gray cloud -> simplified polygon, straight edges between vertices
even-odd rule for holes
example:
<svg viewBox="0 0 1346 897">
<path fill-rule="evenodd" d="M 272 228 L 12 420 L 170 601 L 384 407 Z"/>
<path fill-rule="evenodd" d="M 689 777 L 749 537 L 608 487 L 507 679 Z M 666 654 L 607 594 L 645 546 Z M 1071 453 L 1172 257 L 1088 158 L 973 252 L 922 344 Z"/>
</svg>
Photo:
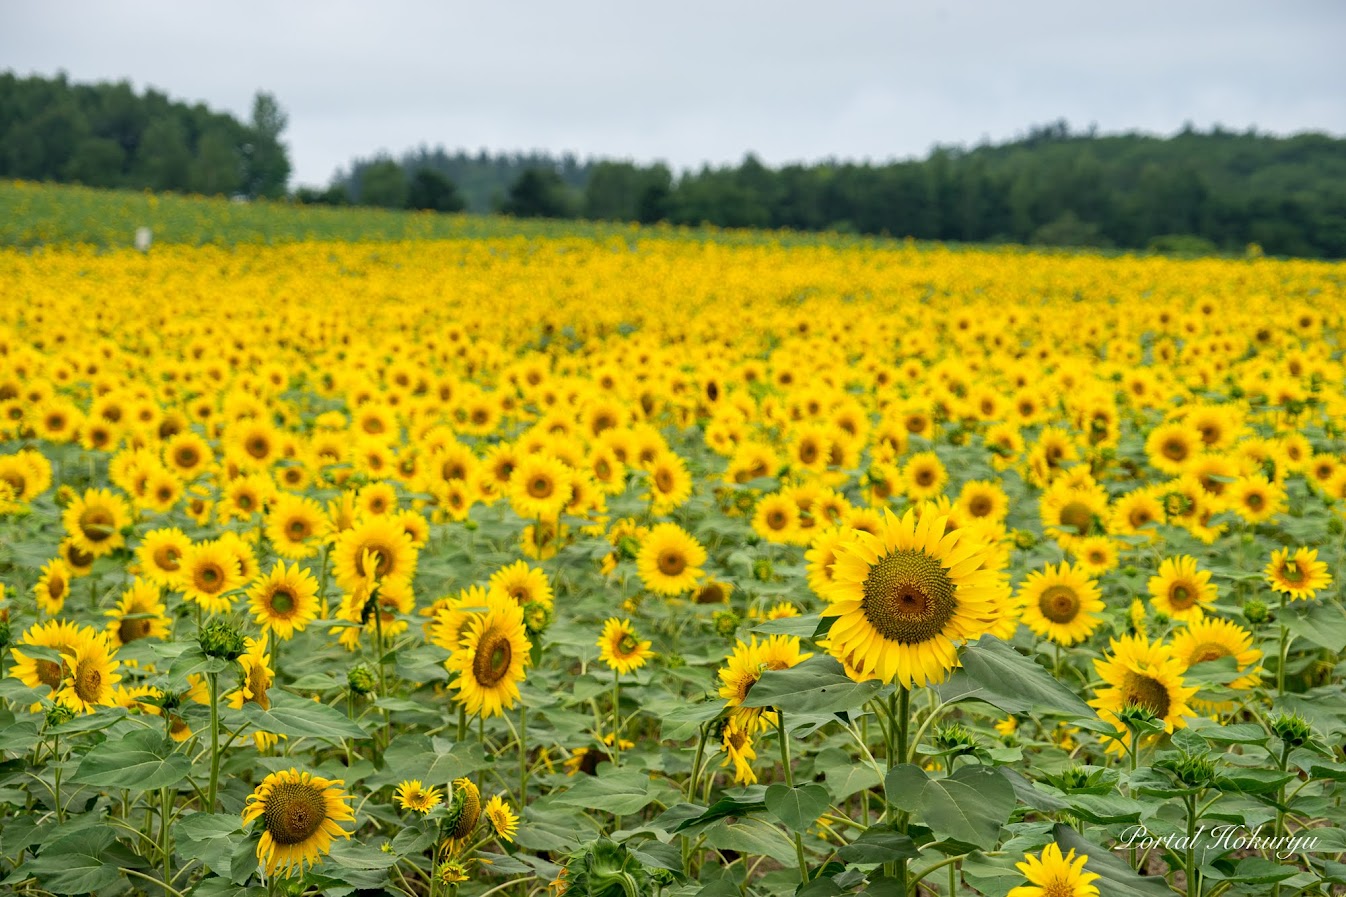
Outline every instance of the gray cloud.
<svg viewBox="0 0 1346 897">
<path fill-rule="evenodd" d="M 0 64 L 24 74 L 66 71 L 77 82 L 124 78 L 246 117 L 255 89 L 274 91 L 291 118 L 287 137 L 298 183 L 321 184 L 354 156 L 419 146 L 550 150 L 667 161 L 679 167 L 735 161 L 751 150 L 770 163 L 831 157 L 884 159 L 924 154 L 933 144 L 1009 138 L 1029 125 L 1064 117 L 1077 127 L 1170 133 L 1187 122 L 1288 133 L 1307 129 L 1346 133 L 1345 4 L 1334 2 L 1133 2 L 1120 5 L 1050 0 L 931 2 L 700 0 L 660 5 L 574 0 L 568 3 L 299 2 L 45 2 L 5 5 L 0 24 Z"/>
</svg>

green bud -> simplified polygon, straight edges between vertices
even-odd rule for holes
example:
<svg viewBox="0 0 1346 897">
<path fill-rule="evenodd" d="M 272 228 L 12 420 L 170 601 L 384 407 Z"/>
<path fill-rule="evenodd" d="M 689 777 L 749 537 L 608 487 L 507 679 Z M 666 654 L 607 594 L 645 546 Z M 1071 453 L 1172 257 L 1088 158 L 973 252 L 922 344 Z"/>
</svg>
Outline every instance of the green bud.
<svg viewBox="0 0 1346 897">
<path fill-rule="evenodd" d="M 235 628 L 223 619 L 213 618 L 202 627 L 198 634 L 198 641 L 203 652 L 208 656 L 231 661 L 235 660 L 245 652 L 246 646 L 244 636 Z"/>
<path fill-rule="evenodd" d="M 1216 776 L 1216 765 L 1208 756 L 1184 754 L 1179 760 L 1166 762 L 1161 765 L 1171 770 L 1183 784 L 1193 788 L 1201 788 L 1206 787 L 1214 783 Z"/>
<path fill-rule="evenodd" d="M 1137 567 L 1133 565 L 1127 565 L 1121 569 L 1121 574 L 1128 576 L 1135 576 L 1139 574 L 1139 571 Z"/>
<path fill-rule="evenodd" d="M 1270 612 L 1268 606 L 1260 600 L 1254 599 L 1250 599 L 1243 605 L 1243 614 L 1245 618 L 1250 624 L 1257 625 L 1266 622 L 1270 616 Z"/>
<path fill-rule="evenodd" d="M 717 634 L 726 639 L 731 638 L 735 635 L 741 622 L 741 618 L 734 610 L 721 610 L 714 613 L 712 617 L 713 625 Z"/>
<path fill-rule="evenodd" d="M 617 548 L 622 558 L 627 559 L 635 559 L 640 551 L 640 544 L 638 540 L 631 536 L 623 536 L 618 541 Z"/>
<path fill-rule="evenodd" d="M 476 520 L 469 518 L 462 521 L 462 526 L 469 531 L 475 531 L 480 527 Z"/>
<path fill-rule="evenodd" d="M 11 626 L 6 614 L 3 618 L 0 618 L 0 649 L 4 649 L 10 644 L 12 636 Z"/>
<path fill-rule="evenodd" d="M 356 694 L 365 695 L 374 692 L 377 685 L 377 677 L 374 671 L 365 664 L 361 663 L 348 671 L 347 677 L 348 687 L 350 691 Z"/>
<path fill-rule="evenodd" d="M 1271 729 L 1285 744 L 1293 748 L 1302 746 L 1309 741 L 1312 735 L 1311 727 L 1303 718 L 1297 715 L 1282 715 L 1272 723 Z"/>
<path fill-rule="evenodd" d="M 46 708 L 45 715 L 45 723 L 47 728 L 51 728 L 74 719 L 76 715 L 74 710 L 62 704 L 54 703 Z"/>
<path fill-rule="evenodd" d="M 1037 544 L 1038 540 L 1036 535 L 1030 531 L 1024 530 L 1015 530 L 1013 536 L 1013 540 L 1016 547 L 1022 550 L 1026 550 L 1033 547 Z"/>
<path fill-rule="evenodd" d="M 770 560 L 763 558 L 758 558 L 754 563 L 753 568 L 754 578 L 762 582 L 767 582 L 771 581 L 774 575 L 774 570 Z"/>
<path fill-rule="evenodd" d="M 937 726 L 933 738 L 933 743 L 940 752 L 958 756 L 973 753 L 978 746 L 974 734 L 959 722 Z"/>
<path fill-rule="evenodd" d="M 553 610 L 547 605 L 537 601 L 531 601 L 524 605 L 523 614 L 525 626 L 530 635 L 540 635 L 550 626 L 554 618 Z"/>
<path fill-rule="evenodd" d="M 666 667 L 671 669 L 685 667 L 686 663 L 685 659 L 682 655 L 675 653 L 667 653 L 663 655 L 663 662 Z"/>
<path fill-rule="evenodd" d="M 1341 535 L 1346 528 L 1346 523 L 1341 518 L 1333 516 L 1327 522 L 1327 529 L 1330 535 Z"/>
</svg>

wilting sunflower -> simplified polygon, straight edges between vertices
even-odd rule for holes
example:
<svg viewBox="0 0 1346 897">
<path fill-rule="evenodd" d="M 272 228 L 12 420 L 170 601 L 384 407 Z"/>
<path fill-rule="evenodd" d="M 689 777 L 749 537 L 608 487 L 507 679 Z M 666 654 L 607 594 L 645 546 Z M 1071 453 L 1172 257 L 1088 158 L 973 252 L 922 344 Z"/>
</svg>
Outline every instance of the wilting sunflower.
<svg viewBox="0 0 1346 897">
<path fill-rule="evenodd" d="M 340 533 L 332 550 L 333 574 L 339 586 L 349 591 L 353 590 L 371 576 L 380 581 L 399 579 L 410 581 L 415 571 L 418 553 L 412 545 L 411 539 L 395 519 L 387 516 L 361 518 L 353 527 Z M 372 569 L 366 569 L 365 558 L 370 558 Z"/>
<path fill-rule="evenodd" d="M 480 820 L 481 810 L 480 791 L 471 779 L 463 777 L 454 780 L 452 784 L 453 788 L 444 824 L 444 830 L 448 832 L 448 842 L 458 842 L 472 834 Z"/>
<path fill-rule="evenodd" d="M 226 613 L 233 607 L 229 593 L 245 584 L 237 556 L 227 547 L 216 541 L 193 543 L 183 555 L 177 580 L 177 586 L 186 600 L 196 603 L 209 613 Z"/>
<path fill-rule="evenodd" d="M 1331 584 L 1332 577 L 1327 571 L 1327 563 L 1317 560 L 1317 551 L 1302 546 L 1291 555 L 1291 549 L 1287 547 L 1274 552 L 1263 573 L 1271 589 L 1286 596 L 1291 600 L 1308 600 L 1314 598 L 1317 592 Z"/>
<path fill-rule="evenodd" d="M 655 653 L 650 650 L 651 641 L 639 639 L 629 619 L 620 620 L 614 617 L 606 621 L 599 639 L 596 644 L 600 649 L 600 659 L 607 664 L 609 668 L 620 674 L 628 673 L 640 668 Z"/>
<path fill-rule="evenodd" d="M 725 766 L 732 764 L 735 772 L 735 784 L 754 785 L 758 780 L 751 763 L 757 756 L 754 749 L 752 735 L 746 726 L 739 724 L 732 716 L 725 721 L 722 732 L 722 747 L 726 755 Z"/>
<path fill-rule="evenodd" d="M 421 780 L 414 779 L 402 781 L 397 787 L 394 796 L 401 809 L 427 814 L 442 802 L 443 798 L 442 791 L 437 787 L 425 788 Z"/>
<path fill-rule="evenodd" d="M 274 670 L 269 666 L 270 658 L 267 652 L 267 639 L 264 634 L 260 639 L 246 638 L 246 651 L 237 658 L 242 672 L 240 687 L 227 694 L 230 706 L 240 710 L 247 703 L 257 704 L 264 710 L 270 709 L 269 689 L 274 684 Z"/>
<path fill-rule="evenodd" d="M 147 579 L 162 587 L 174 585 L 180 568 L 180 561 L 191 545 L 191 540 L 178 528 L 161 528 L 147 532 L 143 537 L 136 551 L 142 574 Z"/>
<path fill-rule="evenodd" d="M 84 495 L 74 499 L 64 510 L 62 518 L 65 529 L 74 545 L 94 558 L 109 554 L 124 544 L 123 530 L 131 524 L 131 511 L 125 500 L 106 489 L 87 489 Z"/>
<path fill-rule="evenodd" d="M 1036 634 L 1066 646 L 1083 641 L 1101 624 L 1104 605 L 1098 585 L 1080 567 L 1062 563 L 1059 567 L 1049 564 L 1042 570 L 1029 573 L 1021 585 L 1017 597 L 1022 609 L 1020 620 Z"/>
<path fill-rule="evenodd" d="M 537 520 L 553 520 L 570 499 L 572 490 L 569 471 L 563 463 L 550 455 L 542 454 L 531 454 L 521 458 L 511 475 L 508 490 L 511 505 L 521 518 Z"/>
<path fill-rule="evenodd" d="M 1148 587 L 1155 610 L 1179 621 L 1190 622 L 1201 619 L 1204 615 L 1206 607 L 1217 599 L 1218 588 L 1211 580 L 1211 572 L 1197 569 L 1197 560 L 1193 557 L 1184 555 L 1162 561 L 1156 576 L 1149 578 Z"/>
<path fill-rule="evenodd" d="M 487 717 L 501 714 L 515 705 L 519 699 L 518 684 L 523 681 L 525 668 L 530 662 L 531 643 L 527 638 L 523 620 L 523 609 L 511 599 L 501 596 L 488 596 L 486 612 L 473 615 L 464 628 L 459 646 L 445 663 L 447 670 L 459 673 L 451 685 L 458 691 L 454 698 L 464 705 L 468 713 Z"/>
<path fill-rule="evenodd" d="M 1097 710 L 1100 717 L 1125 734 L 1120 740 L 1109 739 L 1108 752 L 1123 753 L 1131 737 L 1118 716 L 1125 708 L 1134 706 L 1146 709 L 1164 724 L 1165 731 L 1171 733 L 1175 728 L 1187 726 L 1186 719 L 1194 715 L 1188 701 L 1199 688 L 1186 686 L 1182 675 L 1184 667 L 1170 646 L 1157 642 L 1151 644 L 1144 635 L 1130 635 L 1111 641 L 1111 656 L 1093 661 L 1103 684 L 1096 697 L 1087 703 Z"/>
<path fill-rule="evenodd" d="M 110 706 L 114 704 L 114 686 L 122 679 L 118 672 L 119 663 L 105 633 L 84 640 L 70 654 L 64 654 L 67 673 L 55 698 L 57 702 L 77 712 L 93 713 L 99 706 Z"/>
<path fill-rule="evenodd" d="M 676 524 L 667 522 L 656 525 L 642 543 L 636 558 L 637 569 L 643 583 L 650 591 L 664 595 L 677 595 L 695 588 L 702 573 L 700 566 L 707 558 L 706 552 L 699 542 Z"/>
<path fill-rule="evenodd" d="M 281 560 L 265 577 L 254 582 L 247 593 L 255 617 L 264 630 L 283 640 L 287 640 L 314 620 L 318 610 L 318 584 L 310 571 L 295 564 L 287 565 Z"/>
<path fill-rule="evenodd" d="M 927 508 L 919 518 L 910 510 L 900 519 L 886 511 L 881 535 L 860 534 L 837 549 L 838 558 L 833 567 L 834 584 L 823 597 L 830 602 L 823 615 L 838 617 L 829 634 L 830 652 L 862 673 L 871 672 L 884 682 L 900 681 L 904 687 L 942 682 L 957 661 L 956 645 L 980 637 L 997 619 L 1010 591 L 999 569 L 1004 557 L 994 547 L 959 530 L 944 535 L 945 520 Z"/>
<path fill-rule="evenodd" d="M 321 506 L 314 499 L 280 491 L 268 508 L 265 527 L 266 536 L 277 554 L 288 559 L 297 560 L 309 557 L 318 553 L 322 541 L 330 531 L 328 519 Z"/>
<path fill-rule="evenodd" d="M 116 608 L 107 611 L 105 615 L 110 618 L 107 628 L 107 633 L 114 645 L 120 647 L 142 638 L 156 638 L 167 641 L 171 633 L 171 625 L 158 585 L 144 580 L 136 580 L 122 595 Z"/>
<path fill-rule="evenodd" d="M 489 579 L 489 589 L 507 595 L 521 607 L 533 602 L 541 603 L 550 609 L 554 604 L 553 591 L 542 568 L 531 568 L 525 561 L 519 560 L 494 572 Z"/>
<path fill-rule="evenodd" d="M 1260 670 L 1257 666 L 1262 657 L 1262 652 L 1252 646 L 1252 634 L 1231 621 L 1212 618 L 1204 618 L 1191 623 L 1174 634 L 1172 640 L 1173 652 L 1186 670 L 1198 664 L 1228 657 L 1234 657 L 1239 677 L 1225 686 L 1235 690 L 1247 690 L 1260 682 Z M 1193 706 L 1204 713 L 1213 714 L 1233 711 L 1237 706 L 1231 701 L 1215 703 L 1193 699 Z"/>
<path fill-rule="evenodd" d="M 268 876 L 278 872 L 287 877 L 297 872 L 302 874 L 306 865 L 312 867 L 329 852 L 333 837 L 350 837 L 351 832 L 342 828 L 338 823 L 354 820 L 354 815 L 341 788 L 343 780 L 330 780 L 292 769 L 269 774 L 248 798 L 241 817 L 245 825 L 261 818 L 263 829 L 256 855 Z"/>
<path fill-rule="evenodd" d="M 512 842 L 518 826 L 519 818 L 512 810 L 501 795 L 497 794 L 488 801 L 483 809 L 483 813 L 496 837 L 505 842 Z"/>
<path fill-rule="evenodd" d="M 1025 853 L 1025 861 L 1015 864 L 1031 884 L 1016 887 L 1009 891 L 1007 897 L 1099 897 L 1099 889 L 1091 883 L 1102 877 L 1097 873 L 1083 871 L 1088 859 L 1087 855 L 1076 856 L 1073 848 L 1064 857 L 1057 843 L 1046 844 L 1039 857 Z"/>
<path fill-rule="evenodd" d="M 40 578 L 34 587 L 35 600 L 39 609 L 48 616 L 55 616 L 61 613 L 66 598 L 70 593 L 71 571 L 64 561 L 58 558 L 50 561 L 42 567 Z"/>
</svg>

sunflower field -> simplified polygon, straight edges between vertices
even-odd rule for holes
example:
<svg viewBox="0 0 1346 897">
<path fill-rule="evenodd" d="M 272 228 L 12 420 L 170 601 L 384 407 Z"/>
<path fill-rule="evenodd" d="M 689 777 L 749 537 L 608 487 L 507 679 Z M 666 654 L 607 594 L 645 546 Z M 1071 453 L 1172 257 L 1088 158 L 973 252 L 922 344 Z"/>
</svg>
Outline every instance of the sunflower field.
<svg viewBox="0 0 1346 897">
<path fill-rule="evenodd" d="M 490 233 L 437 239 L 152 247 L 149 252 L 48 242 L 0 251 L 0 888 L 21 895 L 741 895 L 1014 897 L 1324 895 L 1346 890 L 1346 614 L 1341 600 L 1346 561 L 1346 265 L 1257 258 L 1191 261 L 639 230 L 539 233 L 497 224 Z"/>
</svg>

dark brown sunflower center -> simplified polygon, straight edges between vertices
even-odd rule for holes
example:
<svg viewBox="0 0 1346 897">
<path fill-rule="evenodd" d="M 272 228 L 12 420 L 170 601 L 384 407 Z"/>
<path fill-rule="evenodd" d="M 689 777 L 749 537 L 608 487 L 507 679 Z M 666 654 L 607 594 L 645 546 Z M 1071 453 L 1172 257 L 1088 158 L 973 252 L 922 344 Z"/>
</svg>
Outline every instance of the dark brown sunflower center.
<svg viewBox="0 0 1346 897">
<path fill-rule="evenodd" d="M 633 655 L 638 649 L 638 642 L 632 634 L 626 632 L 619 640 L 616 646 L 618 655 L 622 657 L 627 657 Z"/>
<path fill-rule="evenodd" d="M 975 517 L 984 517 L 989 515 L 993 509 L 993 504 L 990 498 L 981 494 L 972 498 L 968 505 L 969 512 Z"/>
<path fill-rule="evenodd" d="M 63 678 L 63 671 L 62 664 L 51 661 L 38 659 L 35 663 L 36 675 L 41 682 L 54 690 L 59 689 Z"/>
<path fill-rule="evenodd" d="M 673 550 L 661 552 L 658 558 L 658 569 L 663 575 L 671 577 L 678 576 L 686 569 L 687 560 L 683 553 Z"/>
<path fill-rule="evenodd" d="M 506 677 L 511 665 L 513 649 L 509 640 L 505 635 L 491 631 L 483 634 L 474 656 L 472 666 L 474 677 L 479 685 L 486 688 L 493 687 Z"/>
<path fill-rule="evenodd" d="M 788 521 L 788 517 L 783 511 L 777 510 L 773 510 L 767 514 L 766 519 L 767 525 L 773 530 L 780 530 L 786 528 Z"/>
<path fill-rule="evenodd" d="M 1232 654 L 1226 646 L 1215 643 L 1202 643 L 1193 650 L 1191 655 L 1190 664 L 1194 664 L 1216 660 Z"/>
<path fill-rule="evenodd" d="M 1129 671 L 1122 687 L 1122 704 L 1146 708 L 1157 717 L 1163 719 L 1168 715 L 1170 707 L 1170 695 L 1164 684 L 1149 676 Z"/>
<path fill-rule="evenodd" d="M 1185 459 L 1188 454 L 1187 444 L 1183 440 L 1172 439 L 1165 442 L 1162 447 L 1163 454 L 1169 459 L 1175 461 L 1180 461 Z"/>
<path fill-rule="evenodd" d="M 1265 503 L 1264 497 L 1259 493 L 1254 492 L 1246 495 L 1245 500 L 1247 507 L 1255 511 L 1261 509 Z"/>
<path fill-rule="evenodd" d="M 289 521 L 286 526 L 287 537 L 294 541 L 302 541 L 310 536 L 312 528 L 306 520 L 296 518 Z"/>
<path fill-rule="evenodd" d="M 270 447 L 268 441 L 258 436 L 248 440 L 245 446 L 247 452 L 253 457 L 260 460 L 266 458 L 269 453 Z"/>
<path fill-rule="evenodd" d="M 696 603 L 703 604 L 716 604 L 721 603 L 725 600 L 724 589 L 717 583 L 712 583 L 702 588 L 698 593 L 696 597 Z"/>
<path fill-rule="evenodd" d="M 327 804 L 321 788 L 297 782 L 283 782 L 274 786 L 266 800 L 263 815 L 264 827 L 277 845 L 288 846 L 302 843 L 317 832 L 327 816 Z"/>
<path fill-rule="evenodd" d="M 79 525 L 84 535 L 89 541 L 97 543 L 109 538 L 115 533 L 115 521 L 111 512 L 103 508 L 89 508 L 82 512 L 79 518 Z"/>
<path fill-rule="evenodd" d="M 375 546 L 366 544 L 361 546 L 360 550 L 357 554 L 355 566 L 360 576 L 369 576 L 371 571 L 366 570 L 364 558 L 367 551 L 373 556 L 374 566 L 372 574 L 377 577 L 384 577 L 391 568 L 390 553 Z"/>
<path fill-rule="evenodd" d="M 199 462 L 199 454 L 195 448 L 187 447 L 181 447 L 174 453 L 175 460 L 179 467 L 186 468 L 195 467 Z"/>
<path fill-rule="evenodd" d="M 123 644 L 128 644 L 134 641 L 149 636 L 152 624 L 152 620 L 148 618 L 133 618 L 131 619 L 123 619 L 118 626 L 118 637 Z"/>
<path fill-rule="evenodd" d="M 1089 506 L 1080 501 L 1073 501 L 1068 503 L 1061 509 L 1059 518 L 1062 525 L 1073 529 L 1080 534 L 1085 534 L 1092 528 L 1093 514 Z"/>
<path fill-rule="evenodd" d="M 173 546 L 166 545 L 160 547 L 155 551 L 153 556 L 156 566 L 165 571 L 175 571 L 179 569 L 179 559 L 182 555 L 177 548 Z"/>
<path fill-rule="evenodd" d="M 907 549 L 883 556 L 871 569 L 863 585 L 862 610 L 869 623 L 888 640 L 906 644 L 926 642 L 941 632 L 956 610 L 956 587 L 939 561 L 922 551 Z"/>
<path fill-rule="evenodd" d="M 49 578 L 47 585 L 47 589 L 49 597 L 54 600 L 62 598 L 66 592 L 66 581 L 58 572 Z"/>
<path fill-rule="evenodd" d="M 1057 624 L 1066 624 L 1075 620 L 1079 613 L 1081 606 L 1079 597 L 1073 589 L 1066 585 L 1056 584 L 1045 589 L 1039 598 L 1039 608 L 1044 617 Z"/>
<path fill-rule="evenodd" d="M 1144 508 L 1135 508 L 1128 514 L 1128 521 L 1132 527 L 1139 528 L 1153 522 L 1153 517 L 1150 511 Z"/>
<path fill-rule="evenodd" d="M 1186 583 L 1175 583 L 1170 588 L 1168 597 L 1171 605 L 1176 609 L 1182 610 L 1192 607 L 1196 602 L 1196 594 Z"/>
<path fill-rule="evenodd" d="M 224 571 L 218 564 L 210 563 L 203 566 L 197 571 L 196 584 L 201 591 L 213 592 L 218 591 L 224 581 Z"/>
<path fill-rule="evenodd" d="M 915 472 L 914 479 L 918 486 L 929 487 L 935 480 L 935 472 L 929 468 L 922 468 Z"/>
<path fill-rule="evenodd" d="M 74 678 L 74 684 L 75 692 L 81 700 L 91 703 L 101 700 L 103 696 L 103 673 L 94 663 L 85 661 L 76 671 Z"/>
<path fill-rule="evenodd" d="M 544 499 L 550 497 L 553 491 L 553 485 L 550 478 L 539 476 L 534 478 L 529 482 L 528 491 L 530 496 L 537 499 Z"/>
</svg>

